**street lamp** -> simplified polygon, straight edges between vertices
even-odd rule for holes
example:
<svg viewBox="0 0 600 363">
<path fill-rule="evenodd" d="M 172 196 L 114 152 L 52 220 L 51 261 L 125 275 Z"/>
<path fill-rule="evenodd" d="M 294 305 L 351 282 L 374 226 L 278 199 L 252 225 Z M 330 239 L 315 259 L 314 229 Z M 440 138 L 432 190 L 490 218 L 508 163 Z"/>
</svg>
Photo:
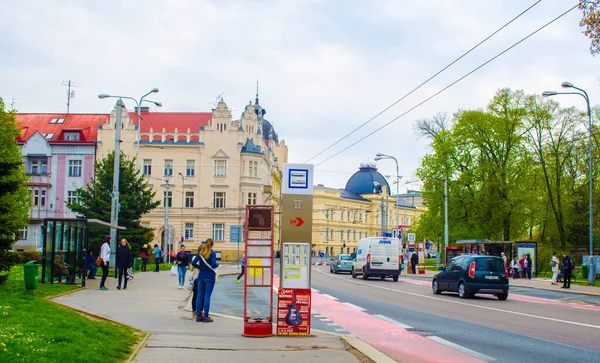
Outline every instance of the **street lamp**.
<svg viewBox="0 0 600 363">
<path fill-rule="evenodd" d="M 158 107 L 162 107 L 162 103 L 157 101 L 145 100 L 144 98 L 150 94 L 159 92 L 159 88 L 153 88 L 152 90 L 142 96 L 139 101 L 131 97 L 119 96 L 115 96 L 107 94 L 101 94 L 98 96 L 100 99 L 109 98 L 115 98 L 128 99 L 132 100 L 136 103 L 137 117 L 138 124 L 137 125 L 137 137 L 136 160 L 136 168 L 139 172 L 140 168 L 140 163 L 139 158 L 140 154 L 141 132 L 141 106 L 142 102 L 146 102 L 154 104 Z"/>
<path fill-rule="evenodd" d="M 180 172 L 179 171 L 179 176 L 181 176 L 182 182 L 182 195 L 181 214 L 181 231 L 182 235 L 181 239 L 181 243 L 183 243 L 184 237 L 184 175 Z"/>
<path fill-rule="evenodd" d="M 399 206 L 398 202 L 399 194 L 399 185 L 401 177 L 400 178 L 399 171 L 399 166 L 398 162 L 396 158 L 392 156 L 380 153 L 377 153 L 376 156 L 375 161 L 378 161 L 384 159 L 392 159 L 395 161 L 396 165 L 397 178 L 396 185 L 397 192 L 396 195 L 396 228 L 399 228 Z M 403 219 L 403 225 L 405 225 L 405 221 Z"/>
<path fill-rule="evenodd" d="M 592 142 L 593 138 L 592 131 L 592 117 L 589 97 L 586 91 L 581 88 L 575 86 L 569 82 L 564 82 L 560 85 L 564 88 L 572 88 L 581 92 L 566 92 L 546 91 L 541 94 L 545 97 L 550 97 L 550 96 L 567 94 L 568 95 L 573 94 L 582 96 L 586 101 L 587 107 L 589 139 L 589 242 L 590 258 L 588 272 L 588 282 L 595 282 L 595 274 L 593 252 L 593 184 L 593 146 Z"/>
</svg>

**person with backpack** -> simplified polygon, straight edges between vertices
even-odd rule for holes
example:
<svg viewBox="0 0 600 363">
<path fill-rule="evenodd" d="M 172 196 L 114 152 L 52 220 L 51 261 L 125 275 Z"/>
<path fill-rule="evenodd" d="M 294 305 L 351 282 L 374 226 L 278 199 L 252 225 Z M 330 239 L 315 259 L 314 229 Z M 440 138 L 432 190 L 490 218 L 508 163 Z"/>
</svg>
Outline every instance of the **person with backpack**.
<svg viewBox="0 0 600 363">
<path fill-rule="evenodd" d="M 562 268 L 563 278 L 563 286 L 560 288 L 564 288 L 568 289 L 570 288 L 571 280 L 571 274 L 572 270 L 574 267 L 574 262 L 570 256 L 568 256 L 567 252 L 563 252 L 563 264 Z"/>
<path fill-rule="evenodd" d="M 161 255 L 161 251 L 157 244 L 154 245 L 153 254 L 155 258 L 155 268 L 154 272 L 159 272 L 159 267 Z"/>
<path fill-rule="evenodd" d="M 552 280 L 551 284 L 554 285 L 558 285 L 557 280 L 559 272 L 559 261 L 557 256 L 557 252 L 553 252 L 553 255 L 550 261 L 550 265 L 552 270 Z"/>
<path fill-rule="evenodd" d="M 198 269 L 198 293 L 196 301 L 196 310 L 197 314 L 196 322 L 211 322 L 214 320 L 209 315 L 210 305 L 210 301 L 214 286 L 218 278 L 218 275 L 216 270 L 219 265 L 216 259 L 216 253 L 212 249 L 214 245 L 214 241 L 209 238 L 202 249 L 194 258 L 192 262 L 193 266 Z"/>
</svg>

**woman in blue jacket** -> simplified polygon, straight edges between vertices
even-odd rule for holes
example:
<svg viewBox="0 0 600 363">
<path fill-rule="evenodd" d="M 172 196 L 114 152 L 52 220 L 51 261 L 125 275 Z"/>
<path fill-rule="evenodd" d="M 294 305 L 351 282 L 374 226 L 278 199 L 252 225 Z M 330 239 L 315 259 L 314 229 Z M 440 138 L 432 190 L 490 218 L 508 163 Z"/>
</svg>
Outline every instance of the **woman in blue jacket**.
<svg viewBox="0 0 600 363">
<path fill-rule="evenodd" d="M 154 272 L 159 272 L 160 256 L 161 251 L 157 244 L 155 244 L 154 247 L 153 252 L 155 259 L 155 267 L 156 265 Z"/>
<path fill-rule="evenodd" d="M 198 293 L 196 301 L 196 310 L 197 314 L 196 322 L 211 322 L 214 320 L 209 316 L 210 302 L 211 297 L 217 277 L 217 273 L 216 269 L 219 265 L 217 262 L 215 252 L 212 250 L 214 243 L 213 239 L 208 238 L 202 250 L 193 258 L 192 265 L 199 270 L 197 279 L 198 283 Z"/>
</svg>

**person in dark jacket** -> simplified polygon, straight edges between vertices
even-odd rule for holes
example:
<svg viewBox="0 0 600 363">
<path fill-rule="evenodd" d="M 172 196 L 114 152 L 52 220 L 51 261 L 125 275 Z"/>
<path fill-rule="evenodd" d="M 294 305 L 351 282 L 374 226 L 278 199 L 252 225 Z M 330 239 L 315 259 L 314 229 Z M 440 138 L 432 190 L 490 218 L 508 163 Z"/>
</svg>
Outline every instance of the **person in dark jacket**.
<svg viewBox="0 0 600 363">
<path fill-rule="evenodd" d="M 123 289 L 126 289 L 128 280 L 127 271 L 128 268 L 131 267 L 131 261 L 132 259 L 131 250 L 128 243 L 126 239 L 121 239 L 120 244 L 117 249 L 116 258 L 116 262 L 118 270 L 118 282 L 117 289 L 121 290 L 121 283 L 124 276 L 124 282 Z"/>
<path fill-rule="evenodd" d="M 197 275 L 193 282 L 192 301 L 191 301 L 193 313 L 193 319 L 197 319 L 197 312 L 196 314 L 197 304 L 198 286 L 198 282 Z M 202 250 L 202 249 L 206 242 L 205 241 L 199 246 L 197 254 L 199 254 Z M 202 313 L 203 309 L 203 300 L 200 305 L 200 310 Z"/>
<path fill-rule="evenodd" d="M 570 256 L 565 252 L 563 252 L 562 270 L 563 280 L 563 286 L 560 288 L 565 288 L 569 289 L 570 288 L 571 280 L 571 274 L 572 270 L 574 267 L 574 262 Z"/>
<path fill-rule="evenodd" d="M 416 252 L 411 256 L 410 262 L 411 262 L 412 273 L 415 274 L 416 274 L 416 267 L 418 263 L 419 258 Z"/>
<path fill-rule="evenodd" d="M 526 270 L 525 272 L 528 279 L 531 280 L 532 276 L 532 270 L 533 266 L 531 257 L 529 253 L 528 253 L 525 258 L 526 264 Z"/>
<path fill-rule="evenodd" d="M 241 271 L 239 275 L 237 276 L 236 281 L 239 283 L 241 283 L 241 278 L 244 274 L 245 262 L 245 252 L 242 256 L 241 261 Z"/>
<path fill-rule="evenodd" d="M 212 249 L 214 244 L 213 240 L 209 238 L 206 243 L 201 252 L 196 255 L 191 264 L 198 269 L 198 293 L 196 301 L 197 307 L 196 311 L 200 314 L 196 319 L 197 322 L 212 322 L 213 320 L 209 315 L 211 295 L 217 278 L 216 269 L 219 265 L 217 262 L 215 253 Z"/>
<path fill-rule="evenodd" d="M 95 264 L 95 260 L 93 256 L 93 251 L 89 250 L 87 255 L 86 256 L 86 270 L 89 270 L 89 273 L 87 277 L 89 279 L 95 279 L 98 267 Z"/>
<path fill-rule="evenodd" d="M 187 253 L 185 245 L 182 244 L 179 251 L 175 257 L 178 271 L 179 289 L 183 289 L 184 288 L 186 272 L 188 267 L 190 263 L 190 255 Z"/>
</svg>

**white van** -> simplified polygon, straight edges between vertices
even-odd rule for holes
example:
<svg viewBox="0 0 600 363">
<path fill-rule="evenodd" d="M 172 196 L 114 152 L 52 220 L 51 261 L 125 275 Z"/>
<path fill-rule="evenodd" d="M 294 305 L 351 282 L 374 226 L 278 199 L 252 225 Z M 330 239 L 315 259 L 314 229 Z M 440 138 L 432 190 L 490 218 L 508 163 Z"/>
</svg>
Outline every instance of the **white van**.
<svg viewBox="0 0 600 363">
<path fill-rule="evenodd" d="M 383 280 L 387 277 L 392 277 L 393 281 L 397 282 L 403 268 L 402 254 L 400 241 L 398 238 L 384 237 L 367 237 L 359 241 L 357 249 L 356 256 L 351 273 L 354 279 L 360 274 L 365 280 L 372 276 L 378 276 Z"/>
</svg>

